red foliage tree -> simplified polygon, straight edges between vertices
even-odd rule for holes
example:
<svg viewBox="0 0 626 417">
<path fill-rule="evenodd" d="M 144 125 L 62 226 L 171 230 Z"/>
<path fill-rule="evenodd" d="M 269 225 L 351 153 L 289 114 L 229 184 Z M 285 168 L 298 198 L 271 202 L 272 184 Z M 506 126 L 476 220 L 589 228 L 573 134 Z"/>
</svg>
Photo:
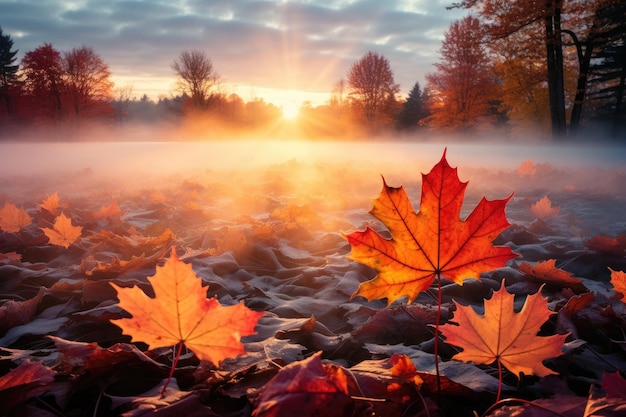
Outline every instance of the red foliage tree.
<svg viewBox="0 0 626 417">
<path fill-rule="evenodd" d="M 396 110 L 397 104 L 395 95 L 399 92 L 399 85 L 395 83 L 394 77 L 388 60 L 383 56 L 374 52 L 367 52 L 360 60 L 353 64 L 348 73 L 347 78 L 349 92 L 348 96 L 352 104 L 367 122 L 373 122 L 389 115 L 390 111 Z"/>
<path fill-rule="evenodd" d="M 63 108 L 62 104 L 65 87 L 63 76 L 63 63 L 60 52 L 53 47 L 52 44 L 47 43 L 31 51 L 26 53 L 21 61 L 22 71 L 25 82 L 25 90 L 27 105 L 27 111 L 31 117 L 37 119 L 58 120 L 62 118 L 62 112 Z"/>
<path fill-rule="evenodd" d="M 490 123 L 493 115 L 493 107 L 491 102 L 495 96 L 496 86 L 494 81 L 491 61 L 488 57 L 484 43 L 484 31 L 478 19 L 470 15 L 461 20 L 452 23 L 445 35 L 441 50 L 441 61 L 435 64 L 437 71 L 426 75 L 430 94 L 428 106 L 431 114 L 425 121 L 431 127 L 444 130 L 466 130 Z"/>
</svg>

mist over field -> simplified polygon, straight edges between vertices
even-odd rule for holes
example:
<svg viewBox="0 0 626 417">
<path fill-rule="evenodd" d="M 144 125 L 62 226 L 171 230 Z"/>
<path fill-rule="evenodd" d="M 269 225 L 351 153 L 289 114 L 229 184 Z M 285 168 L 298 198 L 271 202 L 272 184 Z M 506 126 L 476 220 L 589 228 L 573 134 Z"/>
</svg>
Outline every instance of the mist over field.
<svg viewBox="0 0 626 417">
<path fill-rule="evenodd" d="M 626 218 L 610 199 L 626 200 L 626 148 L 609 142 L 562 144 L 540 142 L 530 143 L 508 143 L 494 139 L 472 142 L 449 137 L 432 138 L 427 142 L 388 139 L 374 141 L 241 140 L 203 141 L 125 141 L 0 143 L 0 204 L 9 201 L 22 204 L 39 200 L 55 192 L 86 198 L 91 195 L 104 192 L 115 198 L 118 193 L 149 188 L 180 187 L 182 183 L 219 184 L 235 193 L 263 196 L 286 196 L 299 205 L 315 204 L 342 210 L 359 208 L 364 212 L 370 209 L 370 199 L 380 191 L 382 175 L 389 185 L 407 187 L 417 207 L 422 173 L 427 173 L 445 152 L 451 167 L 458 167 L 460 180 L 469 182 L 467 193 L 474 201 L 484 195 L 490 199 L 503 198 L 514 192 L 517 199 L 537 200 L 545 195 L 562 204 L 581 197 L 589 204 L 595 204 L 601 212 L 585 211 L 587 216 L 602 220 L 603 225 L 609 224 L 605 212 L 609 211 L 617 217 L 611 227 L 626 225 Z M 235 212 L 247 214 L 259 208 L 251 197 L 237 204 Z M 164 137 L 162 133 L 153 132 L 155 137 Z"/>
</svg>

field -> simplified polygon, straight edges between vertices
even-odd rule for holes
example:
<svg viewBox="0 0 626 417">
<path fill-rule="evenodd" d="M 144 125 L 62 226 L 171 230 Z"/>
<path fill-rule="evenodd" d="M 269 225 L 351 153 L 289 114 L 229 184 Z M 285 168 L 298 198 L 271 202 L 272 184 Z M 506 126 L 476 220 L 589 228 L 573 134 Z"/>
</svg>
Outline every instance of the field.
<svg viewBox="0 0 626 417">
<path fill-rule="evenodd" d="M 31 222 L 15 231 L 0 230 L 0 416 L 107 416 L 111 415 L 262 416 L 426 416 L 503 415 L 566 416 L 620 415 L 624 410 L 626 359 L 626 309 L 614 287 L 610 270 L 626 271 L 626 151 L 619 147 L 447 144 L 447 161 L 468 184 L 460 217 L 464 219 L 482 198 L 503 199 L 514 193 L 505 208 L 509 226 L 493 243 L 508 246 L 520 257 L 461 286 L 443 279 L 441 313 L 443 322 L 454 317 L 454 301 L 482 311 L 484 302 L 505 282 L 519 310 L 527 296 L 541 291 L 553 313 L 541 330 L 541 335 L 568 334 L 560 356 L 543 361 L 555 374 L 543 377 L 503 372 L 503 397 L 512 398 L 491 409 L 499 384 L 497 368 L 492 364 L 478 365 L 451 359 L 461 348 L 440 342 L 440 383 L 435 378 L 434 329 L 438 297 L 436 285 L 421 293 L 413 303 L 352 297 L 362 282 L 374 278 L 377 271 L 348 259 L 351 248 L 344 235 L 369 226 L 385 234 L 385 228 L 369 212 L 384 183 L 405 189 L 415 211 L 419 211 L 423 177 L 440 159 L 446 144 L 256 142 L 222 143 L 157 142 L 69 144 L 0 144 L 0 209 L 8 203 L 27 212 Z M 207 295 L 228 306 L 243 302 L 249 309 L 263 313 L 252 335 L 243 337 L 246 354 L 214 364 L 198 360 L 191 350 L 184 350 L 164 397 L 159 393 L 170 371 L 175 346 L 147 350 L 145 343 L 132 342 L 112 320 L 127 317 L 110 282 L 126 288 L 135 285 L 152 295 L 148 279 L 171 255 L 172 248 L 207 286 Z M 81 234 L 65 246 L 52 243 L 44 228 L 52 229 L 61 212 Z M 550 260 L 577 283 L 524 269 Z M 415 367 L 399 372 L 398 355 L 405 355 Z"/>
</svg>

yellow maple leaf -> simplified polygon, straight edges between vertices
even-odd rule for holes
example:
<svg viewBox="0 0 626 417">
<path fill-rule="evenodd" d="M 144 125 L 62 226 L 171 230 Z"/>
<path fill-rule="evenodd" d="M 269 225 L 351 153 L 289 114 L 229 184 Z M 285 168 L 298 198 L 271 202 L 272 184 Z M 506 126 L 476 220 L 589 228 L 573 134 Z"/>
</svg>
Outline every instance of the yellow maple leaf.
<svg viewBox="0 0 626 417">
<path fill-rule="evenodd" d="M 496 362 L 516 374 L 544 376 L 556 373 L 543 365 L 542 360 L 562 355 L 561 348 L 569 334 L 547 336 L 541 337 L 537 335 L 541 327 L 554 312 L 548 309 L 547 299 L 541 296 L 541 288 L 537 293 L 528 296 L 521 310 L 516 313 L 514 307 L 514 295 L 507 292 L 503 281 L 500 289 L 494 292 L 492 298 L 484 301 L 484 315 L 478 315 L 471 306 L 464 306 L 455 301 L 456 310 L 451 321 L 458 324 L 445 323 L 440 329 L 448 344 L 462 347 L 463 351 L 453 356 L 454 359 L 482 364 L 489 364 Z"/>
<path fill-rule="evenodd" d="M 610 281 L 614 288 L 616 292 L 620 293 L 624 297 L 626 297 L 626 272 L 614 270 L 609 267 L 608 269 L 611 271 L 611 277 Z M 626 300 L 623 297 L 622 300 Z"/>
<path fill-rule="evenodd" d="M 111 282 L 111 286 L 117 291 L 120 307 L 130 313 L 133 317 L 111 320 L 121 328 L 124 334 L 130 335 L 132 341 L 140 341 L 146 343 L 150 349 L 173 346 L 182 343 L 195 353 L 199 359 L 209 361 L 217 365 L 223 359 L 237 356 L 246 352 L 240 340 L 242 336 L 254 334 L 254 329 L 258 320 L 264 313 L 248 309 L 242 302 L 232 306 L 222 306 L 215 297 L 207 299 L 207 288 L 202 286 L 202 280 L 196 276 L 191 266 L 179 260 L 173 248 L 172 255 L 162 267 L 157 267 L 155 275 L 147 278 L 154 291 L 154 298 L 149 297 L 138 287 L 123 288 Z"/>
<path fill-rule="evenodd" d="M 0 229 L 5 230 L 3 231 L 14 233 L 27 226 L 32 223 L 32 219 L 24 209 L 16 207 L 13 203 L 6 202 L 0 212 Z"/>
<path fill-rule="evenodd" d="M 49 239 L 49 243 L 67 248 L 80 237 L 82 230 L 82 226 L 73 226 L 71 223 L 71 218 L 67 217 L 63 212 L 56 219 L 52 228 L 41 228 L 42 230 Z"/>
</svg>

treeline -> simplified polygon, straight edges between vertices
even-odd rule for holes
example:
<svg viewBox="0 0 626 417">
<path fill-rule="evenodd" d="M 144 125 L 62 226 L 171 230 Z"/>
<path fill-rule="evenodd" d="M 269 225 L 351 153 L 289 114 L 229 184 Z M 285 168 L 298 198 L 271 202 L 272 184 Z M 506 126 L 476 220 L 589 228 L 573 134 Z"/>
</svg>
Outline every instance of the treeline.
<svg viewBox="0 0 626 417">
<path fill-rule="evenodd" d="M 614 136 L 625 138 L 626 110 L 623 103 L 626 71 L 626 3 L 622 0 L 550 0 L 539 2 L 528 0 L 463 0 L 450 7 L 466 8 L 475 13 L 452 25 L 445 37 L 437 73 L 429 78 L 435 105 L 455 107 L 467 127 L 479 121 L 492 124 L 494 119 L 504 121 L 513 133 L 531 130 L 550 133 L 555 138 L 577 137 L 583 134 L 581 127 L 592 127 Z M 434 117 L 437 125 L 449 126 L 451 122 L 444 117 Z M 481 111 L 479 117 L 475 114 L 477 107 L 489 108 L 490 103 L 494 111 Z"/>
<path fill-rule="evenodd" d="M 451 6 L 470 9 L 472 14 L 451 24 L 444 37 L 434 72 L 427 74 L 425 88 L 416 82 L 406 98 L 402 97 L 388 59 L 377 52 L 366 52 L 333 86 L 326 104 L 319 106 L 304 103 L 296 120 L 285 122 L 281 109 L 261 99 L 246 101 L 228 90 L 210 58 L 200 50 L 183 51 L 173 62 L 172 70 L 177 80 L 177 92 L 154 101 L 146 96 L 135 98 L 131 87 L 114 87 L 108 66 L 90 47 L 84 46 L 62 53 L 48 43 L 26 53 L 18 65 L 11 37 L 0 30 L 0 136 L 9 138 L 22 127 L 39 127 L 62 138 L 79 135 L 84 126 L 96 123 L 116 126 L 121 138 L 128 132 L 128 125 L 165 123 L 186 127 L 193 137 L 206 138 L 243 135 L 300 136 L 312 138 L 370 137 L 379 133 L 402 132 L 404 137 L 418 137 L 434 131 L 467 135 L 472 138 L 494 133 L 511 137 L 584 138 L 590 132 L 626 139 L 626 107 L 624 101 L 626 70 L 626 3 L 618 0 L 549 0 L 540 4 L 529 0 L 465 0 Z"/>
</svg>

